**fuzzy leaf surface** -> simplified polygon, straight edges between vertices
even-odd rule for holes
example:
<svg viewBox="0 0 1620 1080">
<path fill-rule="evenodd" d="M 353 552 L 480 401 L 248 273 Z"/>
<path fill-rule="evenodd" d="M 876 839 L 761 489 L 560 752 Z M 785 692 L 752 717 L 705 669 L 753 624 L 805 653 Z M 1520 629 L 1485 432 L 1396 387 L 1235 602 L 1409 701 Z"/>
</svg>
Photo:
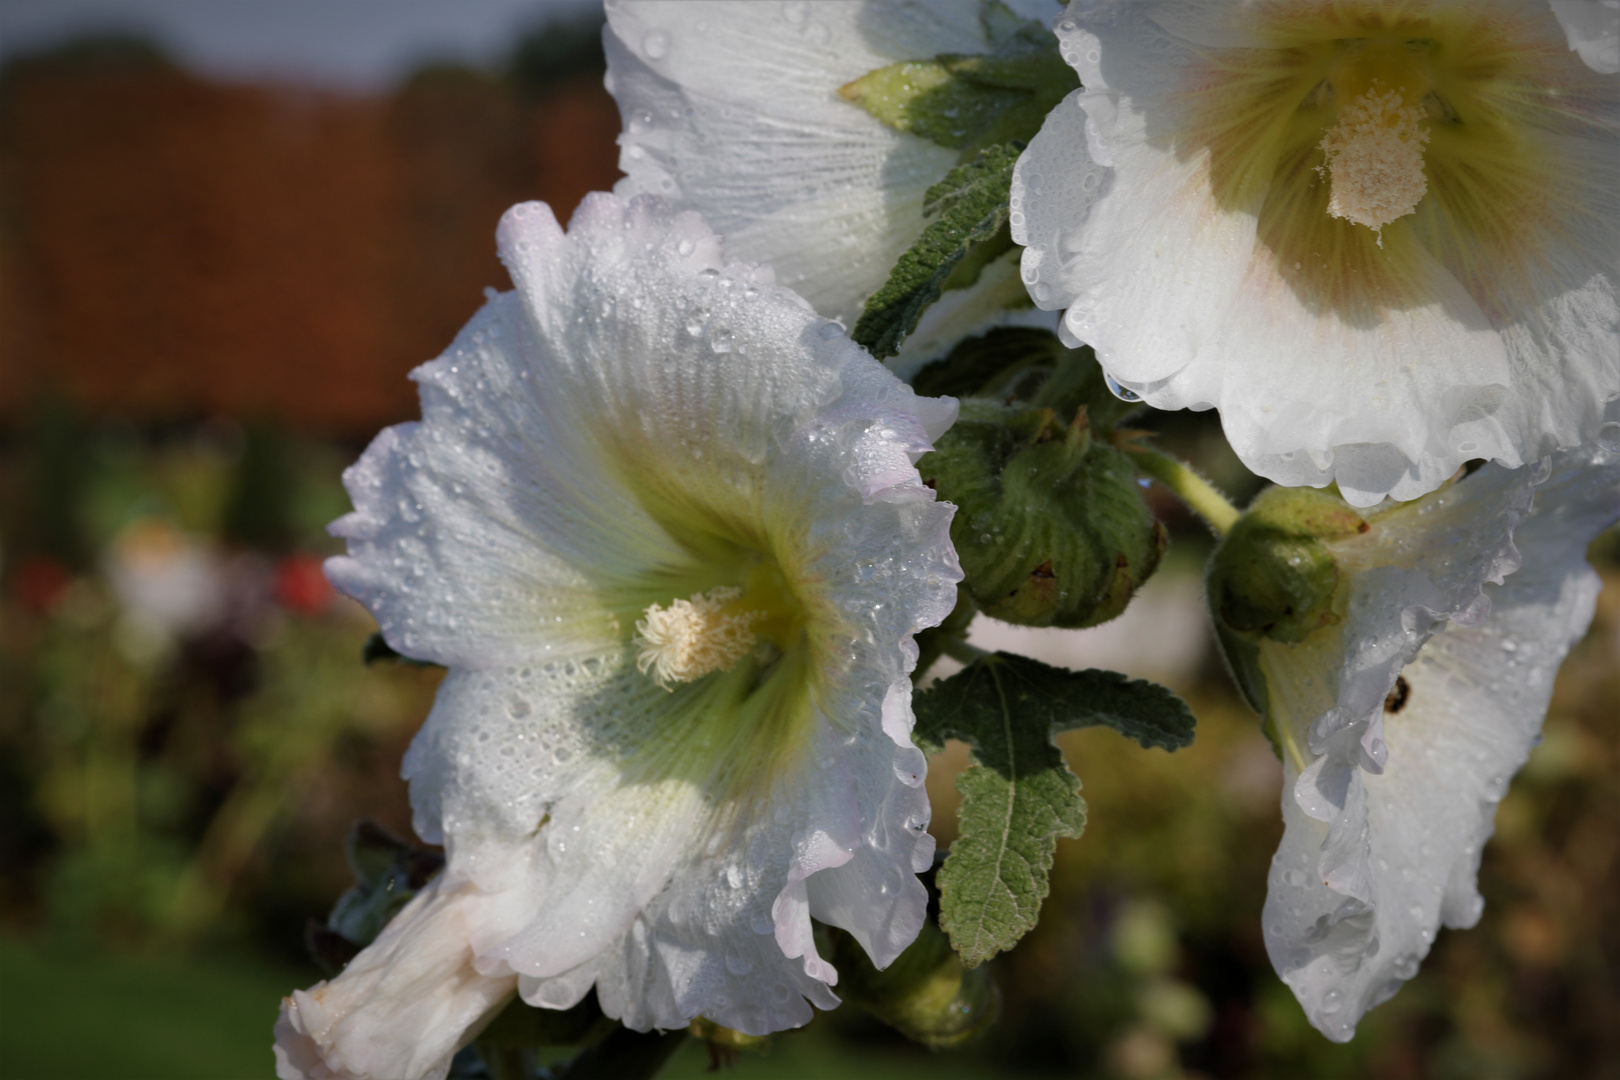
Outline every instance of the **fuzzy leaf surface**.
<svg viewBox="0 0 1620 1080">
<path fill-rule="evenodd" d="M 1069 671 L 1022 656 L 999 652 L 982 658 L 915 697 L 916 739 L 925 749 L 936 750 L 952 737 L 969 743 L 975 762 L 958 777 L 960 834 L 938 875 L 941 903 L 940 923 L 966 965 L 974 966 L 1013 945 L 1034 926 L 1045 895 L 1058 837 L 1079 837 L 1086 821 L 1079 779 L 1070 771 L 1052 737 L 1060 731 L 1106 725 L 1146 746 L 1174 750 L 1191 742 L 1195 720 L 1184 702 L 1164 687 L 1115 672 L 1097 670 Z"/>
<path fill-rule="evenodd" d="M 1007 229 L 1009 191 L 1013 168 L 1024 146 L 1014 143 L 987 148 L 971 161 L 955 168 L 925 194 L 924 214 L 931 219 L 911 247 L 901 255 L 883 286 L 869 298 L 851 336 L 878 358 L 895 355 L 927 309 L 947 287 L 965 287 L 977 279 L 977 269 L 1012 245 Z"/>
</svg>

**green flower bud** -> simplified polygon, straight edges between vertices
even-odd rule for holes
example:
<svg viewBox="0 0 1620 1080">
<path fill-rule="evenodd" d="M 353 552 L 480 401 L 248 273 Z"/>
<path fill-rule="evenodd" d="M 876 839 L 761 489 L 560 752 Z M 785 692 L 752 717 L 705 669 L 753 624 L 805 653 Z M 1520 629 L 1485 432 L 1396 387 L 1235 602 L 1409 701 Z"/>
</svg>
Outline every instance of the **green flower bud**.
<svg viewBox="0 0 1620 1080">
<path fill-rule="evenodd" d="M 1337 624 L 1341 618 L 1339 591 L 1341 574 L 1327 541 L 1368 531 L 1366 519 L 1329 490 L 1273 487 L 1261 493 L 1223 540 L 1211 559 L 1206 590 L 1218 638 L 1248 703 L 1264 716 L 1268 712 L 1265 681 L 1258 667 L 1259 644 L 1263 639 L 1296 645 L 1317 630 Z"/>
<path fill-rule="evenodd" d="M 1274 487 L 1261 494 L 1220 545 L 1212 559 L 1208 585 L 1209 600 L 1217 620 L 1234 631 L 1260 634 L 1274 640 L 1297 643 L 1318 627 L 1339 621 L 1331 606 L 1339 579 L 1339 571 L 1324 540 L 1364 532 L 1370 527 L 1364 518 L 1336 496 L 1319 489 Z"/>
<path fill-rule="evenodd" d="M 1103 622 L 1121 613 L 1137 587 L 1151 575 L 1168 540 L 1144 501 L 1130 460 L 1121 452 L 1092 439 L 1086 408 L 1081 407 L 1066 424 L 1051 407 L 1007 407 L 987 400 L 966 400 L 959 421 L 918 464 L 924 480 L 959 508 L 950 531 L 966 576 L 964 587 L 981 610 L 995 618 L 1024 625 L 1078 628 Z"/>
<path fill-rule="evenodd" d="M 935 1048 L 955 1046 L 988 1028 L 999 1011 L 999 994 L 991 980 L 989 964 L 966 969 L 943 933 L 932 919 L 926 921 L 916 941 L 886 969 L 877 971 L 853 936 L 830 927 L 818 926 L 818 945 L 824 945 L 840 974 L 838 989 L 840 996 L 917 1042 Z"/>
</svg>

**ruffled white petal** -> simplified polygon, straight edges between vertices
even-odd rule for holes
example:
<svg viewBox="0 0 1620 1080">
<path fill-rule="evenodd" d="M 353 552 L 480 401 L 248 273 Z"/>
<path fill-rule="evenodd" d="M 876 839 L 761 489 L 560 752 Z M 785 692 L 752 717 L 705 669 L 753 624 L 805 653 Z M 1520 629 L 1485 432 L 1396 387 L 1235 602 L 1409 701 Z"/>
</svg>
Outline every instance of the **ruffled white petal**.
<svg viewBox="0 0 1620 1080">
<path fill-rule="evenodd" d="M 696 1014 L 756 1034 L 806 1022 L 812 1004 L 831 1007 L 836 971 L 814 954 L 809 917 L 846 927 L 884 964 L 916 935 L 926 900 L 915 875 L 931 858 L 920 752 L 910 743 L 909 673 L 917 656 L 911 634 L 948 614 L 961 575 L 947 537 L 951 510 L 921 484 L 913 464 L 955 417 L 954 401 L 919 398 L 758 267 L 720 262 L 718 241 L 694 214 L 676 214 L 659 200 L 589 197 L 565 234 L 538 203 L 509 211 L 498 240 L 518 291 L 493 297 L 444 357 L 419 370 L 424 420 L 385 431 L 346 478 L 357 509 L 333 528 L 349 540 L 350 555 L 329 564 L 333 580 L 368 604 L 394 647 L 450 665 L 433 712 L 406 758 L 418 834 L 447 846 L 450 870 L 499 900 L 499 916 L 469 928 L 479 970 L 513 976 L 532 1004 L 566 1008 L 594 986 L 605 1011 L 637 1029 L 680 1027 Z M 805 637 L 772 662 L 751 661 L 667 688 L 637 668 L 633 626 L 649 604 L 708 592 L 762 556 L 779 567 L 804 615 Z"/>
<path fill-rule="evenodd" d="M 474 886 L 446 875 L 434 880 L 395 917 L 375 941 L 355 957 L 338 977 L 284 999 L 275 1030 L 276 1075 L 282 1080 L 443 1080 L 453 1057 L 511 997 L 518 981 L 511 974 L 487 976 L 476 968 L 468 932 L 475 923 L 488 921 L 491 900 Z"/>
<path fill-rule="evenodd" d="M 1014 239 L 1026 245 L 1021 274 L 1040 307 L 1064 310 L 1065 340 L 1090 342 L 1114 378 L 1158 408 L 1220 408 L 1228 439 L 1248 466 L 1282 484 L 1337 485 L 1353 505 L 1414 498 L 1438 486 L 1467 459 L 1490 458 L 1511 468 L 1593 437 L 1604 402 L 1620 394 L 1620 255 L 1620 153 L 1615 152 L 1620 82 L 1595 76 L 1567 53 L 1551 13 L 1524 5 L 1425 4 L 1435 18 L 1492 20 L 1523 57 L 1524 85 L 1491 90 L 1490 106 L 1513 132 L 1516 157 L 1483 164 L 1484 178 L 1429 155 L 1429 192 L 1414 214 L 1385 228 L 1381 247 L 1345 254 L 1319 251 L 1287 222 L 1316 220 L 1296 201 L 1320 183 L 1310 169 L 1321 155 L 1243 158 L 1243 143 L 1211 148 L 1211 112 L 1289 27 L 1238 3 L 1077 3 L 1057 25 L 1063 51 L 1085 86 L 1053 112 L 1016 170 Z M 1276 135 L 1257 120 L 1243 131 L 1259 145 Z M 1488 207 L 1478 200 L 1508 190 L 1533 194 Z M 1271 182 L 1239 182 L 1239 167 L 1251 167 Z"/>
<path fill-rule="evenodd" d="M 947 0 L 923 5 L 896 0 L 800 5 L 734 0 L 681 4 L 611 0 L 607 5 L 608 84 L 624 117 L 619 195 L 658 194 L 700 211 L 724 238 L 728 257 L 764 262 L 822 314 L 853 327 L 863 305 L 923 228 L 923 194 L 956 164 L 957 153 L 920 137 L 895 131 L 837 94 L 838 88 L 876 69 L 901 61 L 988 51 L 978 0 Z M 956 319 L 976 331 L 1002 315 L 1008 299 L 1005 276 L 988 274 L 952 299 Z M 956 340 L 919 331 L 896 362 L 914 367 Z"/>
<path fill-rule="evenodd" d="M 1558 666 L 1589 623 L 1599 582 L 1584 560 L 1586 546 L 1597 532 L 1620 517 L 1620 456 L 1595 449 L 1566 452 L 1536 494 L 1536 509 L 1513 533 L 1523 564 L 1504 579 L 1481 571 L 1488 562 L 1502 569 L 1505 537 L 1513 528 L 1524 476 L 1489 467 L 1445 493 L 1449 496 L 1477 483 L 1473 496 L 1425 516 L 1450 520 L 1431 536 L 1415 530 L 1403 539 L 1408 547 L 1428 551 L 1431 566 L 1476 546 L 1484 550 L 1447 588 L 1391 550 L 1392 564 L 1363 570 L 1341 645 L 1344 657 L 1332 708 L 1309 726 L 1310 748 L 1319 754 L 1304 771 L 1286 754 L 1285 838 L 1273 862 L 1264 926 L 1268 952 L 1316 1026 L 1334 1040 L 1349 1040 L 1362 1015 L 1413 976 L 1440 926 L 1471 927 L 1484 907 L 1474 884 L 1481 850 L 1491 831 L 1495 808 L 1537 738 Z M 1455 614 L 1439 624 L 1432 598 L 1401 610 L 1400 592 L 1426 588 Z M 1300 686 L 1316 675 L 1306 662 L 1282 675 Z M 1302 729 L 1310 714 L 1277 717 Z M 1480 602 L 1466 603 L 1469 577 Z M 1467 538 L 1471 519 L 1479 535 L 1472 545 Z M 1312 693 L 1295 690 L 1302 705 Z"/>
<path fill-rule="evenodd" d="M 1590 68 L 1604 74 L 1620 73 L 1620 0 L 1549 0 L 1549 4 L 1568 37 L 1569 45 Z"/>
</svg>

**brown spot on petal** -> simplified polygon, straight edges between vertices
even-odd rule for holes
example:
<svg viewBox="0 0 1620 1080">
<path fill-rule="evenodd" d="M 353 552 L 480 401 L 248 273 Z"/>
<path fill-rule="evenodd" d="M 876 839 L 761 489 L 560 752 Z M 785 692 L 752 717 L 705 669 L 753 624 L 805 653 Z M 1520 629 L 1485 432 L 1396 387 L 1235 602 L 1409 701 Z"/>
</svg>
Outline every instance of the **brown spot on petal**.
<svg viewBox="0 0 1620 1080">
<path fill-rule="evenodd" d="M 1403 710 L 1409 702 L 1411 691 L 1410 685 L 1403 676 L 1398 676 L 1394 686 L 1386 697 L 1384 704 L 1384 712 L 1391 715 L 1397 714 Z"/>
</svg>

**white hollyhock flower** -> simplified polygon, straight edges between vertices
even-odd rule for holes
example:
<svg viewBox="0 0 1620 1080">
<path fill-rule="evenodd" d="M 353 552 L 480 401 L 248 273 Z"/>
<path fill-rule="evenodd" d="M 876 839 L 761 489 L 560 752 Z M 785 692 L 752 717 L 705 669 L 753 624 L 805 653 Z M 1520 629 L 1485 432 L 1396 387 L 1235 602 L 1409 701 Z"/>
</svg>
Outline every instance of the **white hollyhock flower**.
<svg viewBox="0 0 1620 1080">
<path fill-rule="evenodd" d="M 1535 466 L 1509 471 L 1493 465 L 1420 502 L 1371 516 L 1367 533 L 1326 542 L 1349 583 L 1339 622 L 1311 632 L 1300 644 L 1260 644 L 1271 726 L 1283 750 L 1285 837 L 1274 859 L 1263 920 L 1269 956 L 1318 1029 L 1338 1042 L 1350 1039 L 1360 1018 L 1414 975 L 1440 927 L 1469 928 L 1484 909 L 1474 881 L 1498 802 L 1539 736 L 1558 666 L 1590 623 L 1600 580 L 1583 559 L 1591 539 L 1620 516 L 1620 454 L 1595 448 L 1557 454 L 1550 478 L 1533 489 Z"/>
<path fill-rule="evenodd" d="M 982 0 L 869 0 L 817 4 L 725 0 L 673 3 L 657 0 L 607 0 L 608 83 L 624 118 L 618 194 L 656 193 L 698 210 L 724 238 L 727 257 L 771 263 L 782 283 L 797 290 L 822 314 L 849 326 L 923 228 L 923 194 L 958 163 L 959 152 L 888 126 L 839 94 L 840 87 L 895 62 L 990 51 Z M 893 365 L 905 371 L 1026 301 L 1012 252 L 986 268 L 975 285 L 946 293 L 924 318 Z M 1021 0 L 1022 18 L 1056 15 L 1058 4 Z"/>
<path fill-rule="evenodd" d="M 1085 86 L 1051 114 L 1017 167 L 1013 184 L 1014 238 L 1026 246 L 1021 273 L 1042 308 L 1066 308 L 1061 333 L 1092 345 L 1114 379 L 1158 408 L 1220 408 L 1228 439 L 1248 466 L 1284 485 L 1336 483 L 1354 506 L 1416 497 L 1438 486 L 1469 458 L 1516 466 L 1593 437 L 1605 402 L 1620 394 L 1617 282 L 1620 278 L 1620 78 L 1592 70 L 1547 6 L 1512 0 L 1439 0 L 1410 3 L 1076 1 L 1056 26 L 1063 51 Z"/>
<path fill-rule="evenodd" d="M 810 918 L 845 928 L 884 966 L 912 940 L 924 920 L 925 892 L 915 876 L 932 858 L 922 753 L 911 744 L 910 672 L 918 655 L 911 636 L 949 613 L 960 572 L 947 534 L 952 508 L 936 502 L 912 465 L 954 417 L 953 400 L 919 398 L 759 266 L 721 262 L 718 240 L 694 213 L 675 214 L 659 199 L 587 198 L 565 236 L 543 204 L 516 206 L 501 222 L 498 246 L 518 289 L 492 298 L 443 357 L 418 370 L 424 419 L 385 430 L 344 478 L 357 510 L 332 526 L 351 552 L 327 564 L 333 582 L 368 606 L 396 650 L 449 667 L 432 712 L 405 759 L 418 834 L 447 848 L 447 874 L 481 897 L 465 904 L 473 968 L 491 978 L 516 977 L 519 994 L 534 1006 L 571 1007 L 594 985 L 603 1011 L 636 1029 L 680 1027 L 696 1015 L 756 1035 L 806 1022 L 814 1005 L 833 1007 L 836 971 L 816 954 Z"/>
<path fill-rule="evenodd" d="M 367 1080 L 371 1078 L 444 1078 L 456 1050 L 468 1043 L 511 997 L 518 983 L 515 974 L 485 975 L 477 969 L 471 942 L 474 928 L 488 921 L 492 900 L 469 883 L 443 875 L 432 882 L 395 917 L 373 943 L 356 956 L 338 977 L 284 999 L 275 1029 L 277 1076 L 283 1080 Z"/>
</svg>

